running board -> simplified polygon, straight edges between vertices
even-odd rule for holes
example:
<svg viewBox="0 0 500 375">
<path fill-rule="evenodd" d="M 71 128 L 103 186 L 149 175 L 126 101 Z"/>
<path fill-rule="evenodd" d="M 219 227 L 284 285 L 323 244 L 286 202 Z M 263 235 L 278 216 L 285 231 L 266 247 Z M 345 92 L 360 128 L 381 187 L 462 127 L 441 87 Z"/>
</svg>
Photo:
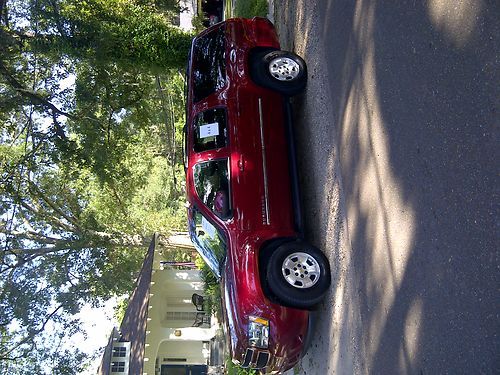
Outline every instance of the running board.
<svg viewBox="0 0 500 375">
<path fill-rule="evenodd" d="M 303 223 L 300 198 L 300 191 L 298 177 L 296 150 L 293 126 L 292 108 L 291 107 L 290 98 L 286 97 L 284 99 L 285 124 L 288 147 L 289 171 L 291 182 L 292 203 L 294 210 L 294 221 L 295 229 L 298 234 L 299 238 L 303 239 L 304 235 Z"/>
</svg>

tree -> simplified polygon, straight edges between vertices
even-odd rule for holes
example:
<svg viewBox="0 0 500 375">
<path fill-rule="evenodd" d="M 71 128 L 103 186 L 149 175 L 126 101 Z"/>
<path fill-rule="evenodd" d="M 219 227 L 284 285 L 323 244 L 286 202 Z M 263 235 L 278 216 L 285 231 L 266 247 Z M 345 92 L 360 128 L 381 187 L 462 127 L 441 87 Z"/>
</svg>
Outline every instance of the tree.
<svg viewBox="0 0 500 375">
<path fill-rule="evenodd" d="M 148 1 L 130 0 L 35 0 L 24 2 L 16 0 L 0 1 L 0 159 L 1 173 L 0 196 L 0 220 L 2 253 L 0 267 L 0 372 L 11 373 L 74 373 L 79 367 L 67 358 L 83 359 L 80 352 L 68 357 L 61 348 L 66 333 L 79 328 L 73 316 L 84 303 L 99 304 L 102 300 L 130 290 L 153 232 L 160 232 L 167 243 L 169 233 L 185 230 L 182 177 L 183 169 L 178 156 L 181 142 L 179 131 L 184 122 L 182 96 L 183 78 L 177 69 L 185 64 L 190 37 L 168 23 L 169 11 L 163 2 L 161 10 Z"/>
<path fill-rule="evenodd" d="M 147 70 L 160 71 L 170 68 L 184 68 L 192 36 L 171 25 L 163 13 L 159 13 L 154 5 L 147 2 L 130 0 L 30 0 L 27 9 L 22 9 L 17 1 L 13 1 L 21 10 L 17 10 L 17 18 L 30 18 L 35 24 L 32 30 L 10 22 L 10 27 L 3 25 L 4 43 L 12 47 L 44 54 L 58 61 L 63 55 L 79 60 L 88 60 L 98 62 L 103 65 L 108 64 L 121 64 L 143 68 Z"/>
</svg>

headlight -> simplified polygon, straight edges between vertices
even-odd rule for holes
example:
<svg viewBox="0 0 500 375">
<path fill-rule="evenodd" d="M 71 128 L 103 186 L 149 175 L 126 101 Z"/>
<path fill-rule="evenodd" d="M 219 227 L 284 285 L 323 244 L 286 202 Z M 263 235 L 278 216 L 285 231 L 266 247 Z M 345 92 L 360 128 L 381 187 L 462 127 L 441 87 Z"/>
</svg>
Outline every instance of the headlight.
<svg viewBox="0 0 500 375">
<path fill-rule="evenodd" d="M 250 316 L 250 320 L 248 329 L 249 345 L 253 347 L 263 348 L 264 349 L 268 348 L 269 340 L 269 321 L 265 319 L 258 317 Z"/>
</svg>

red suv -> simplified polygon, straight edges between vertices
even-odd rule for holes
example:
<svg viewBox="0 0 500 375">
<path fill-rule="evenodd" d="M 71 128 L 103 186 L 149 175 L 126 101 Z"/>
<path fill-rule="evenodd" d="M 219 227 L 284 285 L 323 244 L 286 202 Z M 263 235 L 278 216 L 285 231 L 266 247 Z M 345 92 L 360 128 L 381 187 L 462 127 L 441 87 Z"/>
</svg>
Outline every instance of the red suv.
<svg viewBox="0 0 500 375">
<path fill-rule="evenodd" d="M 328 261 L 322 252 L 304 241 L 302 237 L 293 141 L 288 98 L 304 89 L 307 75 L 305 62 L 293 53 L 281 51 L 276 31 L 266 18 L 227 20 L 204 31 L 193 40 L 187 71 L 187 124 L 185 128 L 185 159 L 190 239 L 221 282 L 224 317 L 233 362 L 245 367 L 256 368 L 263 372 L 281 372 L 293 367 L 303 354 L 310 325 L 310 309 L 320 301 L 329 287 L 331 278 Z"/>
</svg>

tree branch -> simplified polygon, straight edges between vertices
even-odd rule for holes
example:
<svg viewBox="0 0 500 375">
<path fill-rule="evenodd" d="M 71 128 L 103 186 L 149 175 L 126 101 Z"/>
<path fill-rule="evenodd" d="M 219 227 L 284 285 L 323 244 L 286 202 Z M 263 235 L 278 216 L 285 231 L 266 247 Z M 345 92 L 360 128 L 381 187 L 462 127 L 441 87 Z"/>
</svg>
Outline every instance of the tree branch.
<svg viewBox="0 0 500 375">
<path fill-rule="evenodd" d="M 50 207 L 57 213 L 73 225 L 79 230 L 81 231 L 81 227 L 77 220 L 73 217 L 67 214 L 41 190 L 36 184 L 31 181 L 28 181 L 29 187 L 34 190 L 35 194 L 36 194 Z"/>
<path fill-rule="evenodd" d="M 51 319 L 63 308 L 63 305 L 61 304 L 52 312 L 46 317 L 41 327 L 32 331 L 25 337 L 12 347 L 4 352 L 0 353 L 0 360 L 14 360 L 21 357 L 13 357 L 15 358 L 9 356 L 13 351 L 31 341 L 31 349 L 35 345 L 33 341 L 34 337 L 44 331 L 46 326 Z"/>
<path fill-rule="evenodd" d="M 60 34 L 64 37 L 68 37 L 68 36 L 62 24 L 57 1 L 51 0 L 50 3 L 53 7 L 53 11 L 52 15 L 53 15 L 57 30 L 58 30 Z"/>
<path fill-rule="evenodd" d="M 48 236 L 41 233 L 29 230 L 25 231 L 13 230 L 7 230 L 6 225 L 0 225 L 0 230 L 7 235 L 13 236 L 19 239 L 24 239 L 29 240 L 35 242 L 46 244 L 55 244 L 61 241 L 61 239 L 53 237 Z"/>
<path fill-rule="evenodd" d="M 63 246 L 63 244 L 60 244 L 52 247 L 28 248 L 14 248 L 9 250 L 9 252 L 15 255 L 22 256 L 29 256 L 29 261 L 30 261 L 38 257 L 65 250 L 66 250 L 71 246 Z M 71 247 L 72 249 L 77 250 L 88 247 L 88 246 L 79 245 L 81 246 Z M 64 244 L 65 245 L 70 244 L 68 243 Z"/>
<path fill-rule="evenodd" d="M 17 203 L 29 212 L 35 215 L 40 216 L 42 215 L 40 211 L 42 209 L 40 206 L 36 207 L 33 207 L 24 201 L 22 197 L 18 195 L 15 195 L 15 202 Z M 73 228 L 62 221 L 58 218 L 53 216 L 47 216 L 48 219 L 52 225 L 68 232 L 73 232 L 75 228 Z M 38 205 L 33 200 L 33 204 Z M 25 216 L 21 210 L 21 215 Z"/>
<path fill-rule="evenodd" d="M 15 91 L 19 92 L 23 96 L 29 98 L 32 103 L 35 104 L 41 105 L 52 112 L 57 114 L 62 115 L 71 119 L 76 120 L 77 118 L 71 114 L 63 111 L 58 108 L 52 103 L 40 95 L 35 91 L 25 88 L 8 70 L 0 59 L 0 72 L 5 78 Z M 64 135 L 64 139 L 66 139 L 66 135 Z"/>
</svg>

